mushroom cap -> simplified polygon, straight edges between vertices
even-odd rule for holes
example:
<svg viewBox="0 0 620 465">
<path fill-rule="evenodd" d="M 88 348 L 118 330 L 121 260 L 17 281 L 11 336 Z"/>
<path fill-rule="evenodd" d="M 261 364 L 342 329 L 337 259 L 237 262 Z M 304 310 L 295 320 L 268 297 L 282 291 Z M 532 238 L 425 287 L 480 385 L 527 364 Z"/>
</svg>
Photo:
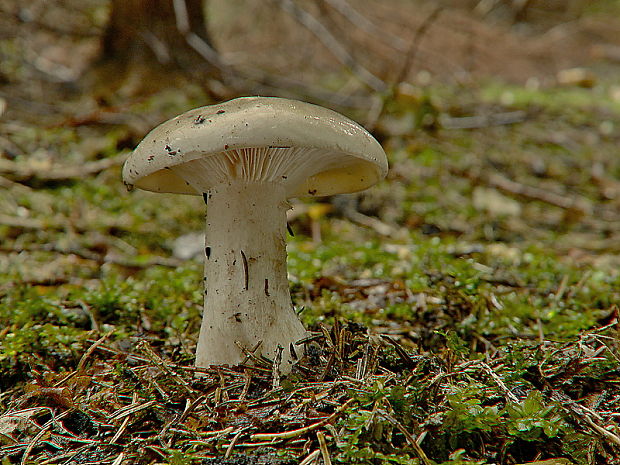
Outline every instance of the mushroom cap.
<svg viewBox="0 0 620 465">
<path fill-rule="evenodd" d="M 285 185 L 287 197 L 316 196 L 355 192 L 365 189 L 385 177 L 388 168 L 386 155 L 381 146 L 363 127 L 338 113 L 323 107 L 295 100 L 271 97 L 242 97 L 219 104 L 193 109 L 159 125 L 144 138 L 128 158 L 123 167 L 123 181 L 130 187 L 135 186 L 149 191 L 201 195 L 195 184 L 191 184 L 179 175 L 186 163 L 192 170 L 205 168 L 188 164 L 197 160 L 241 152 L 251 154 L 258 151 L 265 157 L 300 157 L 299 161 L 289 159 L 285 165 L 299 171 L 289 177 L 283 172 L 278 173 L 277 180 Z M 283 163 L 279 158 L 277 162 L 262 161 L 268 171 L 274 165 L 282 170 Z M 212 181 L 207 175 L 208 181 L 202 183 L 200 189 L 206 189 Z"/>
</svg>

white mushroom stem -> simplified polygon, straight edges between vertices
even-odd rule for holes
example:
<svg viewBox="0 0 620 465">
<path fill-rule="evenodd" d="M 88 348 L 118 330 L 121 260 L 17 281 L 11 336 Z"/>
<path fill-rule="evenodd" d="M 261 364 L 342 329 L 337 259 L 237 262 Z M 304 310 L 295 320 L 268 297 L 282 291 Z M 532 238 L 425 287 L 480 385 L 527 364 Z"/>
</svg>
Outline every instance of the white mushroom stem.
<svg viewBox="0 0 620 465">
<path fill-rule="evenodd" d="M 239 345 L 251 350 L 260 342 L 260 347 L 255 353 L 273 359 L 282 346 L 282 362 L 280 368 L 283 373 L 289 372 L 296 357 L 302 355 L 303 349 L 294 343 L 306 336 L 305 329 L 297 317 L 292 306 L 287 275 L 286 252 L 286 211 L 289 207 L 284 187 L 277 183 L 240 180 L 218 183 L 209 190 L 206 223 L 206 242 L 204 314 L 197 347 L 196 366 L 203 367 L 220 364 L 236 365 L 244 360 L 245 356 Z"/>
</svg>

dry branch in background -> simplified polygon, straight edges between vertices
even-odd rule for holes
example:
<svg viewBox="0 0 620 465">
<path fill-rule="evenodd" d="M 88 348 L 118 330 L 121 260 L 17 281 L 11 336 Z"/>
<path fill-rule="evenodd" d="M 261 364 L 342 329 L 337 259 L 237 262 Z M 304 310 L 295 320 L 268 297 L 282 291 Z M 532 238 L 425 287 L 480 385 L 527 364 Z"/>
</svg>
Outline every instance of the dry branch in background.
<svg viewBox="0 0 620 465">
<path fill-rule="evenodd" d="M 440 120 L 441 126 L 446 129 L 476 129 L 494 126 L 507 125 L 520 123 L 525 121 L 528 116 L 526 112 L 521 110 L 515 110 L 517 111 L 504 112 L 487 115 L 480 115 L 461 117 L 441 117 Z"/>
<path fill-rule="evenodd" d="M 440 4 L 423 20 L 416 30 L 413 37 L 406 51 L 405 57 L 400 68 L 396 73 L 394 78 L 390 83 L 391 93 L 390 98 L 397 98 L 399 93 L 399 84 L 403 83 L 407 77 L 415 61 L 421 40 L 435 21 L 436 21 L 444 9 Z M 386 98 L 377 98 L 371 107 L 368 115 L 366 119 L 365 125 L 369 131 L 373 130 L 385 112 Z"/>
<path fill-rule="evenodd" d="M 439 5 L 433 9 L 429 15 L 422 21 L 416 30 L 406 54 L 401 68 L 394 81 L 394 84 L 397 85 L 404 81 L 409 73 L 410 70 L 415 61 L 421 40 L 440 15 L 444 10 L 443 6 Z"/>
<path fill-rule="evenodd" d="M 60 166 L 54 165 L 48 168 L 42 168 L 31 166 L 26 162 L 16 162 L 0 158 L 0 175 L 13 181 L 21 183 L 40 182 L 60 182 L 64 181 L 77 180 L 97 174 L 114 166 L 118 166 L 123 163 L 126 157 L 126 153 L 122 153 L 118 155 L 100 160 L 85 163 L 81 165 Z"/>
<path fill-rule="evenodd" d="M 592 204 L 585 197 L 569 196 L 563 195 L 537 187 L 524 184 L 514 181 L 503 176 L 498 173 L 477 173 L 472 170 L 463 171 L 455 169 L 451 169 L 452 174 L 466 178 L 477 184 L 483 184 L 492 187 L 510 194 L 522 197 L 526 199 L 539 201 L 568 210 L 573 210 L 583 214 L 588 214 L 592 213 Z"/>
<path fill-rule="evenodd" d="M 396 35 L 392 34 L 384 28 L 377 25 L 365 16 L 360 13 L 345 0 L 322 0 L 348 20 L 351 24 L 370 35 L 375 40 L 382 42 L 400 52 L 406 52 L 409 47 L 408 42 Z"/>
<path fill-rule="evenodd" d="M 386 84 L 379 78 L 359 63 L 349 51 L 344 47 L 340 41 L 336 39 L 323 23 L 309 12 L 298 5 L 292 0 L 271 0 L 308 30 L 344 65 L 349 68 L 354 75 L 376 92 L 382 92 L 387 88 Z"/>
<path fill-rule="evenodd" d="M 343 95 L 339 93 L 331 92 L 320 87 L 296 79 L 291 77 L 267 72 L 256 68 L 239 68 L 228 62 L 210 43 L 188 29 L 188 15 L 185 0 L 173 0 L 173 4 L 177 29 L 189 46 L 211 65 L 215 67 L 220 71 L 222 80 L 227 89 L 218 89 L 219 93 L 247 92 L 249 90 L 254 93 L 274 92 L 281 93 L 288 91 L 295 95 L 308 97 L 314 100 L 327 101 L 334 105 L 357 108 L 368 106 L 368 96 Z M 342 46 L 338 45 L 349 60 L 356 67 L 356 63 L 354 59 Z M 379 79 L 373 76 L 370 72 L 366 71 L 370 79 L 375 78 L 375 83 L 380 83 Z M 331 43 L 339 43 L 336 39 L 332 37 Z M 364 68 L 360 72 L 364 74 Z"/>
</svg>

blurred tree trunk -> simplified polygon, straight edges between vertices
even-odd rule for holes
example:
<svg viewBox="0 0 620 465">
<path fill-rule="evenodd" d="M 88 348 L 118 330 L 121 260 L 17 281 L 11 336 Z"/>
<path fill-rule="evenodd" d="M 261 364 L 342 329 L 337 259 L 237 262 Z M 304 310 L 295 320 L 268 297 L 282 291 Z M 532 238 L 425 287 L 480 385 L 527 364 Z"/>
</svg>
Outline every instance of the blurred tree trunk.
<svg viewBox="0 0 620 465">
<path fill-rule="evenodd" d="M 219 78 L 219 71 L 188 44 L 184 35 L 177 27 L 177 18 L 173 4 L 174 0 L 111 0 L 111 13 L 103 36 L 100 59 L 94 68 L 95 86 L 100 88 L 104 86 L 111 90 L 124 90 L 120 93 L 139 93 L 164 87 L 178 82 L 179 77 L 199 78 L 203 83 L 210 78 Z M 205 0 L 182 0 L 186 6 L 189 31 L 210 46 L 211 42 L 207 29 L 205 14 Z"/>
</svg>

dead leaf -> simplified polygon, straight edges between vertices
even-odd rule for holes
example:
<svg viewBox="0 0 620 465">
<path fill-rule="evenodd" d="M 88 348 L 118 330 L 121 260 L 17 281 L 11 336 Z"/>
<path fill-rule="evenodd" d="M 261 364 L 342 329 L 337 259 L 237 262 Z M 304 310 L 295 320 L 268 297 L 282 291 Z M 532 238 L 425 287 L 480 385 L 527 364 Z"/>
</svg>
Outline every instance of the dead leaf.
<svg viewBox="0 0 620 465">
<path fill-rule="evenodd" d="M 7 413 L 4 415 L 0 416 L 0 435 L 9 437 L 13 439 L 12 435 L 17 432 L 24 431 L 28 428 L 31 418 L 35 415 L 40 412 L 41 408 L 33 408 L 20 411 Z"/>
</svg>

